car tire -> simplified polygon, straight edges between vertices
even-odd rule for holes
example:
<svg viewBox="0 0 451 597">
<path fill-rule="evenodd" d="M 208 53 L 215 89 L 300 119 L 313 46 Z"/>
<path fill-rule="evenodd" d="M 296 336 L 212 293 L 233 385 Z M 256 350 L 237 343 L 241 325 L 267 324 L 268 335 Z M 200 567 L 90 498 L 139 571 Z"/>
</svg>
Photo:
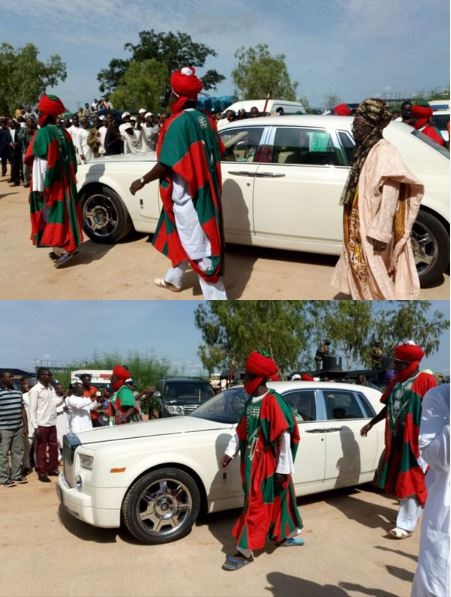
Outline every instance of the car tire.
<svg viewBox="0 0 451 597">
<path fill-rule="evenodd" d="M 147 544 L 160 544 L 167 543 L 180 539 L 189 533 L 199 514 L 201 502 L 201 498 L 199 488 L 195 480 L 186 472 L 180 469 L 170 467 L 153 470 L 145 474 L 136 481 L 127 492 L 122 507 L 122 519 L 130 533 L 141 542 Z"/>
<path fill-rule="evenodd" d="M 98 243 L 109 244 L 117 243 L 128 235 L 133 228 L 130 216 L 123 202 L 116 192 L 105 186 L 95 186 L 87 189 L 82 192 L 81 199 L 81 205 L 83 216 L 83 229 L 90 239 Z"/>
<path fill-rule="evenodd" d="M 442 275 L 445 271 L 449 263 L 450 242 L 449 233 L 445 227 L 437 217 L 430 213 L 424 210 L 420 210 L 412 230 L 411 238 L 415 261 L 416 262 L 421 286 L 425 287 L 433 285 L 441 280 Z"/>
</svg>

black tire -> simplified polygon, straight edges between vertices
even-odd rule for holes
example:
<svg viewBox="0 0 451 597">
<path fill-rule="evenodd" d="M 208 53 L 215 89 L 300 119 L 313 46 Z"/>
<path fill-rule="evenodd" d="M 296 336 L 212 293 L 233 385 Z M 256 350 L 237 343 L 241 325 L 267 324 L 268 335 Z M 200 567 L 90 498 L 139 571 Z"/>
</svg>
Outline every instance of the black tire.
<svg viewBox="0 0 451 597">
<path fill-rule="evenodd" d="M 128 491 L 122 505 L 122 518 L 127 528 L 134 537 L 145 544 L 158 544 L 167 543 L 180 539 L 189 533 L 199 514 L 201 502 L 200 491 L 195 481 L 189 474 L 182 470 L 168 467 L 154 470 L 142 476 Z"/>
<path fill-rule="evenodd" d="M 128 235 L 133 228 L 130 216 L 121 198 L 111 188 L 104 186 L 94 186 L 82 191 L 81 200 L 81 206 L 83 214 L 83 229 L 90 239 L 98 243 L 109 244 L 117 243 Z"/>
<path fill-rule="evenodd" d="M 449 262 L 450 243 L 449 232 L 436 216 L 424 210 L 420 210 L 417 218 L 412 230 L 411 240 L 416 264 L 421 286 L 426 287 L 441 281 L 442 275 L 447 269 Z"/>
</svg>

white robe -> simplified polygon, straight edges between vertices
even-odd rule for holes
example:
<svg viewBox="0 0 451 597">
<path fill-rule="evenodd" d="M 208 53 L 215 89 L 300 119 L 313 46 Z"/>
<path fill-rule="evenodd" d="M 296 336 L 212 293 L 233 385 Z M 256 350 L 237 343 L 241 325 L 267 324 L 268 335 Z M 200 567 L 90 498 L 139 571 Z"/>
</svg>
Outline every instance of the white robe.
<svg viewBox="0 0 451 597">
<path fill-rule="evenodd" d="M 57 418 L 56 425 L 58 446 L 60 451 L 62 450 L 63 442 L 63 438 L 65 434 L 69 433 L 70 429 L 69 424 L 69 418 L 65 401 L 63 403 L 59 403 L 57 407 L 56 406 Z"/>
<path fill-rule="evenodd" d="M 92 429 L 91 414 L 91 410 L 92 410 L 98 407 L 98 403 L 92 400 L 88 397 L 70 395 L 66 401 L 69 408 L 69 423 L 71 432 L 76 433 Z"/>
<path fill-rule="evenodd" d="M 426 483 L 428 491 L 428 496 L 425 506 L 423 516 L 418 564 L 412 588 L 412 597 L 448 597 L 450 593 L 450 571 L 449 567 L 450 533 L 450 440 L 449 426 L 450 406 L 450 384 L 444 384 L 427 392 L 423 399 L 422 413 L 419 443 L 421 455 L 430 467 L 426 475 Z"/>
<path fill-rule="evenodd" d="M 82 128 L 78 130 L 77 138 L 77 142 L 78 152 L 81 160 L 85 163 L 89 161 L 94 159 L 94 153 L 88 144 L 87 141 L 90 135 L 90 130 Z M 84 159 L 81 158 L 82 155 Z"/>
</svg>

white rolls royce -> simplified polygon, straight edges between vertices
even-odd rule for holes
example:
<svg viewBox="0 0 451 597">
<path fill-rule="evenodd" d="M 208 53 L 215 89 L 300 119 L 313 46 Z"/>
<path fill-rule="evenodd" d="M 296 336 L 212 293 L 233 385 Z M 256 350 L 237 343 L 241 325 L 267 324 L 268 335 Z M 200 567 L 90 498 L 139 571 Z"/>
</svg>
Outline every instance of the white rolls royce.
<svg viewBox="0 0 451 597">
<path fill-rule="evenodd" d="M 339 201 L 353 157 L 354 143 L 351 131 L 352 117 L 302 115 L 293 116 L 253 118 L 221 125 L 220 134 L 227 149 L 222 161 L 223 191 L 222 199 L 226 242 L 305 252 L 339 255 L 342 247 L 342 208 Z M 154 233 L 161 207 L 157 182 L 151 183 L 132 196 L 129 191 L 130 183 L 150 170 L 156 159 L 155 153 L 112 156 L 97 159 L 80 167 L 77 175 L 79 195 L 83 210 L 84 230 L 93 241 L 113 243 L 124 239 L 133 228 L 139 232 Z M 425 184 L 425 194 L 412 236 L 413 249 L 422 286 L 432 285 L 441 279 L 449 264 L 449 152 L 403 123 L 393 122 L 384 131 L 384 136 L 397 146 L 408 168 Z"/>
<path fill-rule="evenodd" d="M 185 536 L 199 517 L 207 513 L 240 507 L 243 500 L 238 457 L 225 469 L 221 469 L 221 460 L 230 437 L 234 434 L 246 397 L 243 386 L 236 386 L 228 389 L 210 399 L 188 416 L 179 416 L 111 427 L 98 428 L 75 435 L 65 435 L 63 448 L 64 472 L 57 478 L 60 500 L 67 511 L 80 520 L 98 527 L 115 528 L 123 523 L 138 540 L 150 544 L 166 543 Z M 360 428 L 381 409 L 380 391 L 369 387 L 343 383 L 290 381 L 267 383 L 282 394 L 292 407 L 298 422 L 301 439 L 295 463 L 294 483 L 297 496 L 305 495 L 372 481 L 384 448 L 384 424 L 378 425 L 364 439 L 360 435 Z"/>
</svg>

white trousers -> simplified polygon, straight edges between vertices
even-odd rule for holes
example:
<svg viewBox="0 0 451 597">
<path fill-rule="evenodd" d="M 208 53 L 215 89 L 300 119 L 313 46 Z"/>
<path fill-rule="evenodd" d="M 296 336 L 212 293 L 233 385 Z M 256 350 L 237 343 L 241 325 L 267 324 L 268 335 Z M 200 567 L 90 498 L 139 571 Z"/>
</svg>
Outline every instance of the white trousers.
<svg viewBox="0 0 451 597">
<path fill-rule="evenodd" d="M 414 531 L 416 527 L 421 511 L 421 506 L 419 505 L 416 497 L 410 497 L 400 501 L 400 506 L 396 521 L 396 527 L 404 530 L 410 532 Z"/>
<path fill-rule="evenodd" d="M 207 300 L 227 300 L 226 292 L 222 279 L 215 283 L 209 283 L 199 276 L 198 276 L 203 296 Z M 188 267 L 188 262 L 186 261 L 175 267 L 169 269 L 164 276 L 165 281 L 181 289 L 183 276 Z M 208 269 L 212 261 L 206 257 L 200 260 L 196 260 L 201 268 L 204 270 Z"/>
</svg>

